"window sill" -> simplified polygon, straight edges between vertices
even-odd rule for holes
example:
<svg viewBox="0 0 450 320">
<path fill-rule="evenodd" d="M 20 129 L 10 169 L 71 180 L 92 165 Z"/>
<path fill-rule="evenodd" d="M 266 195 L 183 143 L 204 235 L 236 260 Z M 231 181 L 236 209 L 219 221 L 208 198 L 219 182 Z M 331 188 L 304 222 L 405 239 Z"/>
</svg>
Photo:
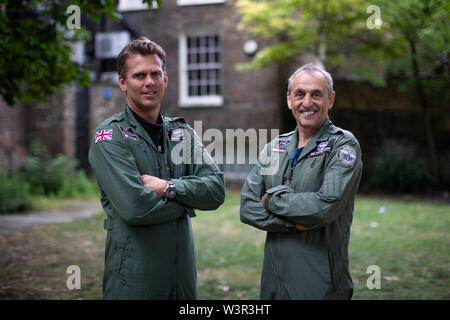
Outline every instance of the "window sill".
<svg viewBox="0 0 450 320">
<path fill-rule="evenodd" d="M 179 107 L 182 108 L 188 108 L 203 107 L 201 108 L 210 107 L 222 107 L 223 105 L 223 97 L 221 96 L 209 96 L 205 97 L 191 97 L 187 98 L 187 97 L 180 99 L 179 103 Z"/>
</svg>

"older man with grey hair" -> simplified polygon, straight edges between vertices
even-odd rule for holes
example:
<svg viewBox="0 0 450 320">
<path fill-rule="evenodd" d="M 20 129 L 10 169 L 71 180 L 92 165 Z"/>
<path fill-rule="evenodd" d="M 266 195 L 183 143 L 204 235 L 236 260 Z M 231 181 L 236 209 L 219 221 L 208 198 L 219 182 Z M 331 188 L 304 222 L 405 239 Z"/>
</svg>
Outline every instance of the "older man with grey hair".
<svg viewBox="0 0 450 320">
<path fill-rule="evenodd" d="M 307 64 L 296 70 L 288 80 L 287 104 L 297 124 L 294 131 L 281 135 L 265 146 L 258 162 L 248 176 L 242 190 L 240 211 L 241 221 L 254 227 L 267 232 L 260 291 L 261 299 L 350 299 L 353 292 L 353 285 L 349 270 L 348 248 L 355 198 L 362 174 L 362 163 L 359 143 L 351 133 L 332 124 L 327 114 L 333 106 L 336 94 L 333 90 L 333 80 L 328 72 L 312 64 Z M 267 154 L 272 161 L 271 168 L 277 168 L 269 173 L 263 169 L 267 162 Z"/>
</svg>

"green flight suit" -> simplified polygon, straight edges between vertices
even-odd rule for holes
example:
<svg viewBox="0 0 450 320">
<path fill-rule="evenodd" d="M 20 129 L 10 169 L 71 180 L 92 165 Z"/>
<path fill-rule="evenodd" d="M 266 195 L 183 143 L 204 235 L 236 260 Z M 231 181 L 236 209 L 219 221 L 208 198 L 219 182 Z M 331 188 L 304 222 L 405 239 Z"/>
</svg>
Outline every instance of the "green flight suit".
<svg viewBox="0 0 450 320">
<path fill-rule="evenodd" d="M 361 151 L 358 142 L 351 133 L 335 126 L 327 119 L 303 149 L 293 169 L 291 165 L 292 154 L 298 143 L 298 128 L 291 132 L 278 137 L 265 146 L 255 166 L 247 178 L 242 189 L 240 213 L 241 221 L 267 232 L 261 281 L 260 299 L 350 299 L 353 291 L 353 285 L 349 270 L 348 247 L 356 193 L 358 188 L 362 173 Z M 296 223 L 313 229 L 300 232 L 295 229 Z M 265 202 L 261 204 L 261 198 L 266 192 Z"/>
<path fill-rule="evenodd" d="M 133 116 L 127 105 L 124 111 L 102 122 L 96 129 L 96 134 L 89 153 L 89 160 L 95 172 L 101 193 L 101 203 L 107 215 L 105 226 L 107 233 L 105 253 L 105 267 L 103 281 L 103 299 L 197 299 L 195 251 L 190 218 L 195 216 L 194 209 L 213 210 L 219 207 L 224 201 L 225 189 L 223 174 L 214 163 L 198 137 L 190 126 L 181 118 L 173 118 L 163 117 L 163 138 L 164 154 L 158 152 L 153 141 L 145 130 Z M 145 174 L 172 180 L 176 186 L 177 196 L 172 200 L 162 198 L 148 188 L 143 187 L 140 176 Z"/>
</svg>

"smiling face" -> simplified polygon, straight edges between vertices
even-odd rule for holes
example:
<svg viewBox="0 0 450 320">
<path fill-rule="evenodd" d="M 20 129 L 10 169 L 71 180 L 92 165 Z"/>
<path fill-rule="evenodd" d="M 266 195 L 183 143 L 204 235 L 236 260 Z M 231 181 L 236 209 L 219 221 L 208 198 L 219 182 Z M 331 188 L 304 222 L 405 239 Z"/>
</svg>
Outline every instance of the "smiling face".
<svg viewBox="0 0 450 320">
<path fill-rule="evenodd" d="M 325 78 L 320 72 L 314 71 L 302 71 L 293 78 L 291 91 L 287 93 L 287 100 L 288 106 L 296 120 L 299 130 L 307 132 L 312 136 L 316 132 L 326 119 L 329 111 L 333 106 L 335 95 L 334 90 L 330 95 L 328 91 L 327 82 Z"/>
<path fill-rule="evenodd" d="M 162 62 L 157 54 L 148 55 L 130 54 L 127 59 L 126 64 L 126 79 L 119 75 L 119 85 L 122 91 L 126 93 L 127 101 L 128 105 L 139 114 L 159 113 L 161 101 L 168 83 L 168 79 L 167 75 L 164 71 Z"/>
</svg>

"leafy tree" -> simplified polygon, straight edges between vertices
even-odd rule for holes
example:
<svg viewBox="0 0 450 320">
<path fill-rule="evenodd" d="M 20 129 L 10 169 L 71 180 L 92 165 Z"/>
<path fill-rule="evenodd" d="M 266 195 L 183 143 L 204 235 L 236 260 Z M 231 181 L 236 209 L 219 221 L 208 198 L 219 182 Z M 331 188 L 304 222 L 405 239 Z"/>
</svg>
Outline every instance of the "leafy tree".
<svg viewBox="0 0 450 320">
<path fill-rule="evenodd" d="M 281 0 L 277 1 L 265 0 L 238 0 L 236 6 L 242 17 L 240 27 L 251 33 L 270 40 L 272 44 L 257 53 L 250 63 L 238 66 L 242 69 L 257 69 L 262 68 L 273 62 L 285 62 L 301 53 L 308 52 L 315 54 L 318 61 L 328 67 L 342 67 L 358 81 L 367 81 L 375 85 L 386 85 L 386 77 L 401 79 L 401 84 L 404 89 L 415 89 L 422 112 L 427 141 L 431 175 L 437 180 L 438 174 L 438 164 L 434 139 L 431 123 L 430 95 L 438 96 L 442 105 L 448 104 L 449 70 L 448 64 L 449 40 L 449 22 L 450 2 L 445 0 L 405 0 L 401 1 L 381 0 L 373 0 L 369 2 L 361 0 Z"/>
<path fill-rule="evenodd" d="M 438 162 L 434 136 L 432 128 L 431 108 L 430 97 L 432 97 L 444 106 L 448 104 L 449 98 L 448 88 L 450 83 L 450 78 L 448 57 L 450 46 L 450 32 L 449 23 L 450 1 L 441 0 L 421 0 L 395 1 L 380 0 L 374 1 L 382 10 L 382 18 L 385 22 L 385 35 L 392 35 L 391 39 L 386 37 L 384 42 L 379 43 L 378 51 L 383 53 L 388 45 L 395 46 L 397 41 L 401 46 L 401 51 L 390 60 L 389 69 L 392 74 L 405 80 L 403 84 L 406 88 L 411 88 L 415 89 L 423 117 L 429 157 L 430 172 L 436 184 L 438 180 Z"/>
<path fill-rule="evenodd" d="M 87 66 L 81 66 L 71 61 L 71 49 L 68 42 L 78 40 L 86 40 L 89 36 L 89 32 L 81 27 L 68 32 L 67 24 L 74 12 L 67 9 L 72 5 L 77 5 L 81 13 L 98 21 L 100 15 L 104 14 L 118 21 L 121 17 L 115 12 L 116 8 L 115 0 L 62 0 L 58 1 L 36 0 L 11 1 L 5 0 L 0 0 L 0 94 L 7 104 L 12 106 L 20 101 L 45 101 L 48 97 L 67 84 L 73 81 L 78 81 L 85 85 L 89 83 Z M 142 0 L 151 4 L 153 0 Z M 155 0 L 161 6 L 162 0 Z"/>
</svg>

